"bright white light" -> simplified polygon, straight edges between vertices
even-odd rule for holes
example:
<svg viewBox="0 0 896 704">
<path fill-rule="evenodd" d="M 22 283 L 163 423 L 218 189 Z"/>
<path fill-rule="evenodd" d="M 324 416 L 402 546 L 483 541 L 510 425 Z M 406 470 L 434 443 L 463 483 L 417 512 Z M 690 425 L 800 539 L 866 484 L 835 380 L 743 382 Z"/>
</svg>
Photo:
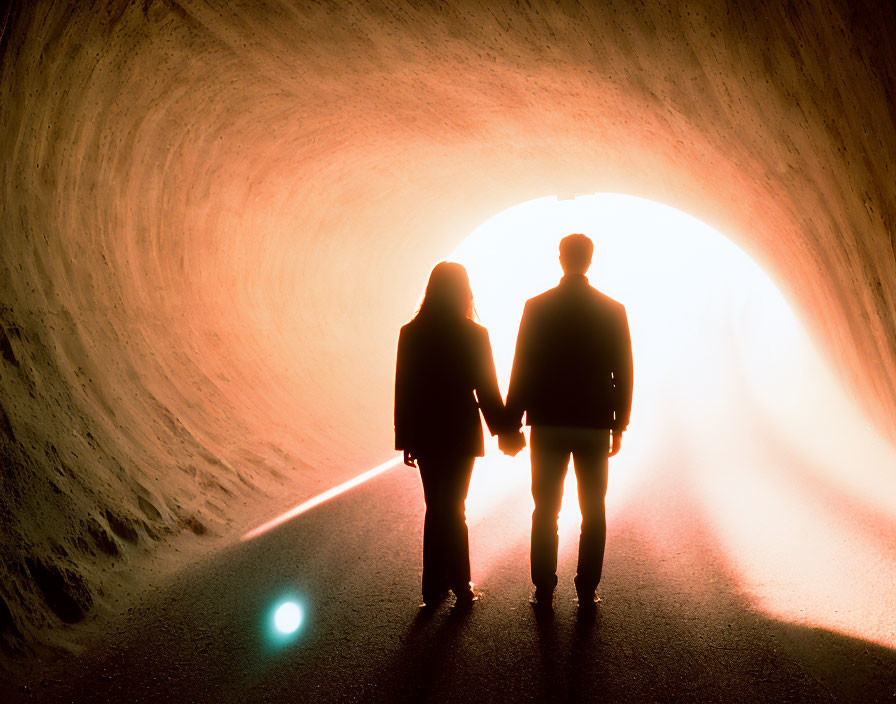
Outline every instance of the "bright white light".
<svg viewBox="0 0 896 704">
<path fill-rule="evenodd" d="M 449 257 L 468 268 L 478 315 L 490 334 L 501 390 L 506 393 L 520 318 L 525 300 L 557 285 L 562 274 L 558 259 L 559 240 L 573 232 L 586 233 L 595 243 L 594 261 L 588 273 L 591 284 L 626 305 L 632 338 L 635 374 L 634 400 L 630 430 L 624 440 L 625 451 L 612 461 L 616 471 L 608 493 L 608 507 L 618 503 L 649 465 L 644 458 L 669 431 L 669 413 L 687 423 L 687 408 L 680 405 L 684 397 L 697 404 L 713 391 L 734 343 L 738 354 L 753 359 L 769 355 L 765 341 L 774 337 L 785 347 L 804 335 L 783 297 L 761 268 L 731 241 L 700 221 L 674 208 L 636 197 L 613 194 L 598 194 L 560 201 L 553 196 L 526 202 L 499 213 L 472 232 Z M 474 514 L 479 506 L 486 510 L 490 494 L 506 491 L 507 470 L 474 473 L 470 504 Z M 569 524 L 578 522 L 578 513 L 573 490 L 560 518 Z M 507 463 L 488 459 L 499 454 L 493 446 L 481 466 Z M 754 373 L 755 383 L 769 387 L 773 379 Z M 527 473 L 515 472 L 511 476 L 525 482 Z M 526 453 L 519 462 L 529 461 Z"/>
<path fill-rule="evenodd" d="M 302 620 L 302 614 L 301 610 L 297 604 L 293 602 L 286 602 L 277 608 L 274 615 L 274 624 L 277 630 L 284 634 L 291 634 L 297 630 Z"/>
<path fill-rule="evenodd" d="M 698 520 L 712 533 L 739 587 L 757 610 L 788 621 L 832 630 L 896 648 L 896 557 L 885 537 L 896 516 L 896 447 L 869 430 L 870 424 L 828 368 L 780 292 L 755 262 L 723 235 L 686 214 L 654 202 L 627 196 L 602 194 L 563 201 L 546 197 L 510 208 L 478 227 L 449 258 L 468 268 L 477 310 L 491 337 L 499 380 L 505 394 L 524 300 L 556 285 L 561 277 L 557 247 L 562 236 L 580 231 L 595 240 L 595 258 L 589 274 L 591 284 L 626 305 L 632 335 L 635 385 L 631 423 L 620 454 L 611 460 L 607 507 L 610 526 L 623 511 L 653 538 L 659 553 L 668 552 L 672 525 L 680 518 L 671 511 L 652 527 L 643 498 L 653 486 L 673 487 L 677 510 Z M 511 549 L 526 554 L 531 506 L 528 451 L 513 460 L 503 457 L 492 442 L 474 470 L 467 505 L 474 569 L 479 579 Z M 561 541 L 568 545 L 577 537 L 579 519 L 571 467 L 561 517 Z M 477 524 L 490 525 L 477 534 Z"/>
<path fill-rule="evenodd" d="M 783 298 L 759 266 L 732 242 L 702 222 L 674 208 L 640 198 L 613 194 L 599 194 L 561 201 L 553 197 L 537 199 L 503 211 L 473 231 L 450 256 L 452 260 L 464 264 L 470 275 L 477 310 L 491 337 L 500 379 L 507 383 L 516 333 L 525 300 L 557 284 L 562 274 L 558 259 L 559 240 L 573 232 L 585 232 L 595 243 L 594 261 L 588 274 L 592 284 L 627 306 L 639 379 L 646 380 L 679 365 L 679 356 L 691 356 L 695 334 L 705 332 L 707 319 L 729 314 L 732 302 L 742 306 L 752 301 L 777 315 L 766 323 L 779 327 L 793 327 L 794 320 Z M 662 353 L 653 347 L 660 342 Z"/>
</svg>

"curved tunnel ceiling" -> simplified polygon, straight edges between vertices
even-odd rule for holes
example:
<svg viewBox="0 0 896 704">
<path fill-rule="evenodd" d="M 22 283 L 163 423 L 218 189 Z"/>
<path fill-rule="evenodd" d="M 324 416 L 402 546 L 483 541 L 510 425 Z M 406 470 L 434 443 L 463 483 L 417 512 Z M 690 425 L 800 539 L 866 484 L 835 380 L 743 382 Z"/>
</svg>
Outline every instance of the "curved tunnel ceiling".
<svg viewBox="0 0 896 704">
<path fill-rule="evenodd" d="M 859 397 L 891 436 L 896 434 L 896 263 L 894 255 L 896 11 L 890 3 L 819 2 L 797 9 L 778 3 L 673 3 L 634 8 L 629 4 L 477 3 L 221 3 L 216 7 L 189 1 L 102 4 L 18 3 L 7 14 L 2 36 L 2 173 L 0 447 L 10 472 L 4 478 L 5 550 L 16 558 L 3 565 L 2 595 L 12 613 L 0 627 L 30 633 L 58 620 L 77 620 L 93 601 L 91 587 L 109 560 L 127 560 L 179 530 L 227 532 L 245 497 L 281 491 L 310 495 L 390 455 L 391 387 L 396 329 L 409 316 L 429 269 L 481 221 L 512 204 L 547 194 L 610 191 L 647 197 L 686 211 L 725 233 L 757 259 L 787 293 Z M 22 619 L 13 603 L 47 603 L 54 615 Z"/>
</svg>

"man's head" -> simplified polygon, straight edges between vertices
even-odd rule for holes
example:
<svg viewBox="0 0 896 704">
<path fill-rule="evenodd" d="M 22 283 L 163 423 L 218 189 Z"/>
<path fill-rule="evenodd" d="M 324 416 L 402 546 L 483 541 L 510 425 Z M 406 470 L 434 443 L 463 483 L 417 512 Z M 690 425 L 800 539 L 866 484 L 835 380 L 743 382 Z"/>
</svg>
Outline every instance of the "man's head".
<svg viewBox="0 0 896 704">
<path fill-rule="evenodd" d="M 577 274 L 584 275 L 590 266 L 593 253 L 593 241 L 583 234 L 576 233 L 565 237 L 561 241 L 559 247 L 561 266 L 565 274 Z"/>
</svg>

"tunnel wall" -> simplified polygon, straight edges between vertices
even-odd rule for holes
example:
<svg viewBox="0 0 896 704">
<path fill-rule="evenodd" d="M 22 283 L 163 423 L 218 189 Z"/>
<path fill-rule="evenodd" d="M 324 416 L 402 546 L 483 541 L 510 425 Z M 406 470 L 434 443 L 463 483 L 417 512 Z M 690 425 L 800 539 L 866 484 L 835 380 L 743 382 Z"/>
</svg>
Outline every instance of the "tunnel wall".
<svg viewBox="0 0 896 704">
<path fill-rule="evenodd" d="M 613 191 L 651 198 L 686 211 L 731 237 L 772 274 L 881 429 L 896 438 L 896 259 L 894 255 L 894 44 L 893 3 L 602 3 L 203 3 L 189 2 L 13 3 L 2 28 L 0 98 L 2 177 L 0 264 L 0 457 L 3 463 L 0 627 L 12 648 L 54 632 L 112 598 L 103 586 L 184 533 L 201 549 L 246 524 L 253 500 L 277 506 L 310 496 L 391 456 L 391 377 L 397 328 L 411 315 L 430 268 L 484 219 L 515 203 L 543 195 Z"/>
</svg>

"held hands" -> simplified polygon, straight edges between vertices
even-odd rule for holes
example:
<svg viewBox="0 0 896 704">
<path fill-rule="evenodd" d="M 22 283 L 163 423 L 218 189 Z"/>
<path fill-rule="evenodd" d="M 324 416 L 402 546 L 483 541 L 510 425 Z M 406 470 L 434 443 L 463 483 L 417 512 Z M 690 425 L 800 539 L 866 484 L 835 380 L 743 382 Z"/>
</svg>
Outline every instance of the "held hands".
<svg viewBox="0 0 896 704">
<path fill-rule="evenodd" d="M 508 456 L 515 457 L 526 445 L 526 441 L 522 430 L 516 430 L 499 434 L 498 439 L 498 446 L 501 452 Z M 608 457 L 616 456 L 621 448 L 622 431 L 612 431 L 611 435 L 612 442 Z M 417 458 L 406 448 L 403 452 L 403 460 L 405 465 L 418 469 Z"/>
<path fill-rule="evenodd" d="M 510 431 L 498 435 L 498 447 L 504 454 L 512 457 L 516 456 L 526 445 L 525 437 L 522 430 Z"/>
</svg>

